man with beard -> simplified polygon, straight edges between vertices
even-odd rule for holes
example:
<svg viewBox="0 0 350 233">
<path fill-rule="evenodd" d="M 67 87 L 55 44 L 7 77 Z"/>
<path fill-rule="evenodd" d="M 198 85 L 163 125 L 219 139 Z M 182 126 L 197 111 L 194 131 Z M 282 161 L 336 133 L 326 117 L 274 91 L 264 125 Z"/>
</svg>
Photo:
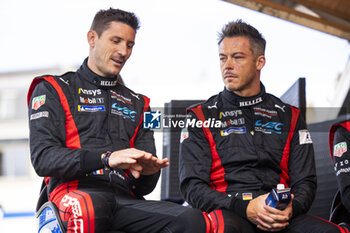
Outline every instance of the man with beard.
<svg viewBox="0 0 350 233">
<path fill-rule="evenodd" d="M 265 92 L 265 87 L 260 81 L 260 73 L 265 64 L 264 52 L 266 43 L 260 32 L 250 25 L 239 20 L 225 25 L 219 37 L 219 54 L 222 76 L 225 86 L 224 90 L 217 95 L 213 96 L 204 103 L 188 108 L 188 127 L 183 132 L 180 148 L 180 189 L 186 201 L 193 207 L 198 208 L 207 213 L 211 224 L 212 232 L 225 233 L 254 233 L 258 232 L 309 233 L 333 233 L 345 232 L 345 230 L 326 221 L 306 214 L 314 199 L 316 188 L 316 178 L 312 140 L 298 109 L 283 102 L 276 97 Z M 284 210 L 277 209 L 266 205 L 265 201 L 269 193 L 278 184 L 282 184 L 286 187 L 291 188 L 292 199 Z M 198 127 L 199 123 L 210 120 L 220 121 L 212 127 Z"/>
</svg>

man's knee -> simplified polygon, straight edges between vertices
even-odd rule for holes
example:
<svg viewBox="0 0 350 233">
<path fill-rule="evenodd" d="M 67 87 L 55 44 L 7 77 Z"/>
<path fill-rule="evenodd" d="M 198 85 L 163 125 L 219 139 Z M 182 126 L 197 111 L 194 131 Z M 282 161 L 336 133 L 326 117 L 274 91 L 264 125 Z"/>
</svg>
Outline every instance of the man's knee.
<svg viewBox="0 0 350 233">
<path fill-rule="evenodd" d="M 207 214 L 208 217 L 210 222 L 211 230 L 210 232 L 227 233 L 246 233 L 255 232 L 255 229 L 253 228 L 251 223 L 247 220 L 230 211 L 226 210 L 215 210 Z"/>
<path fill-rule="evenodd" d="M 167 227 L 168 232 L 175 233 L 203 233 L 207 232 L 207 222 L 203 213 L 199 210 L 194 208 L 184 207 L 186 210 L 175 218 L 173 222 L 171 223 L 169 227 Z"/>
<path fill-rule="evenodd" d="M 101 195 L 98 193 L 87 193 L 76 190 L 75 192 L 71 192 L 65 195 L 61 200 L 59 204 L 60 214 L 61 219 L 67 230 L 73 229 L 77 232 L 84 232 L 86 231 L 98 233 L 101 232 L 105 232 L 108 228 L 110 224 L 109 220 L 113 210 L 113 200 L 115 199 L 105 195 Z"/>
<path fill-rule="evenodd" d="M 292 219 L 288 228 L 293 230 L 293 232 L 302 233 L 308 231 L 306 232 L 317 233 L 343 233 L 347 232 L 339 226 L 335 224 L 331 223 L 324 219 L 306 214 L 302 215 L 300 215 Z"/>
</svg>

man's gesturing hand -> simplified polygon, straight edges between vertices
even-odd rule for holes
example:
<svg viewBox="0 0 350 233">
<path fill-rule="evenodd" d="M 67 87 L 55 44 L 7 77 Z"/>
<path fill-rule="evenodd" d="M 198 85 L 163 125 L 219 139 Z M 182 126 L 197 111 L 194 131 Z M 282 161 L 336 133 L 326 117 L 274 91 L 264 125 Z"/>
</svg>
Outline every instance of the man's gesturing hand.
<svg viewBox="0 0 350 233">
<path fill-rule="evenodd" d="M 161 160 L 153 156 L 149 153 L 144 151 L 133 148 L 130 148 L 121 150 L 117 151 L 114 151 L 111 155 L 109 159 L 109 166 L 113 168 L 128 169 L 130 168 L 131 173 L 135 178 L 139 178 L 141 174 L 142 175 L 151 175 L 159 171 L 160 169 L 169 165 L 168 159 L 166 158 Z"/>
</svg>

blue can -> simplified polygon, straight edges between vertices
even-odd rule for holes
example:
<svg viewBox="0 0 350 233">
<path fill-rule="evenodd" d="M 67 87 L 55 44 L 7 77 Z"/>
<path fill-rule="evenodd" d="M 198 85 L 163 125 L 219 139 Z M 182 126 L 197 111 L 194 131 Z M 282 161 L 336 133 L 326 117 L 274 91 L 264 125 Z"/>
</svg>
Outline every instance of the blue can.
<svg viewBox="0 0 350 233">
<path fill-rule="evenodd" d="M 284 210 L 290 202 L 291 198 L 290 188 L 285 188 L 283 184 L 278 184 L 276 189 L 272 189 L 265 201 L 266 205 L 276 208 L 280 210 Z"/>
</svg>

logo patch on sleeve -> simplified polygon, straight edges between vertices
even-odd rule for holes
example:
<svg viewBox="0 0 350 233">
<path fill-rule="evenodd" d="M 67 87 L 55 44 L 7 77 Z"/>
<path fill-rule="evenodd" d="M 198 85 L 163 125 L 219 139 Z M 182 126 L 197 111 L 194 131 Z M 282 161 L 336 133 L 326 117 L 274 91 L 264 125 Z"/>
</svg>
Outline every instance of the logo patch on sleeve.
<svg viewBox="0 0 350 233">
<path fill-rule="evenodd" d="M 47 111 L 41 111 L 43 112 L 38 112 L 34 114 L 31 114 L 30 119 L 31 120 L 33 120 L 38 119 L 44 117 L 49 117 L 49 112 Z"/>
<path fill-rule="evenodd" d="M 252 193 L 242 193 L 242 199 L 245 200 L 252 200 L 253 198 L 253 197 Z"/>
<path fill-rule="evenodd" d="M 303 130 L 299 130 L 299 141 L 300 145 L 305 144 L 311 144 L 312 142 L 311 136 L 309 131 L 305 129 Z"/>
<path fill-rule="evenodd" d="M 180 139 L 180 143 L 181 143 L 186 139 L 189 137 L 189 133 L 187 129 L 188 128 L 184 128 L 183 130 L 182 128 Z"/>
<path fill-rule="evenodd" d="M 34 97 L 32 101 L 32 109 L 36 110 L 40 108 L 41 106 L 45 104 L 46 99 L 46 95 L 42 95 L 40 96 Z"/>
<path fill-rule="evenodd" d="M 339 157 L 341 157 L 346 151 L 347 153 L 347 143 L 345 142 L 341 142 L 337 144 L 334 147 L 334 156 Z"/>
<path fill-rule="evenodd" d="M 93 174 L 96 175 L 103 175 L 104 174 L 103 169 L 101 169 L 93 171 Z"/>
</svg>

